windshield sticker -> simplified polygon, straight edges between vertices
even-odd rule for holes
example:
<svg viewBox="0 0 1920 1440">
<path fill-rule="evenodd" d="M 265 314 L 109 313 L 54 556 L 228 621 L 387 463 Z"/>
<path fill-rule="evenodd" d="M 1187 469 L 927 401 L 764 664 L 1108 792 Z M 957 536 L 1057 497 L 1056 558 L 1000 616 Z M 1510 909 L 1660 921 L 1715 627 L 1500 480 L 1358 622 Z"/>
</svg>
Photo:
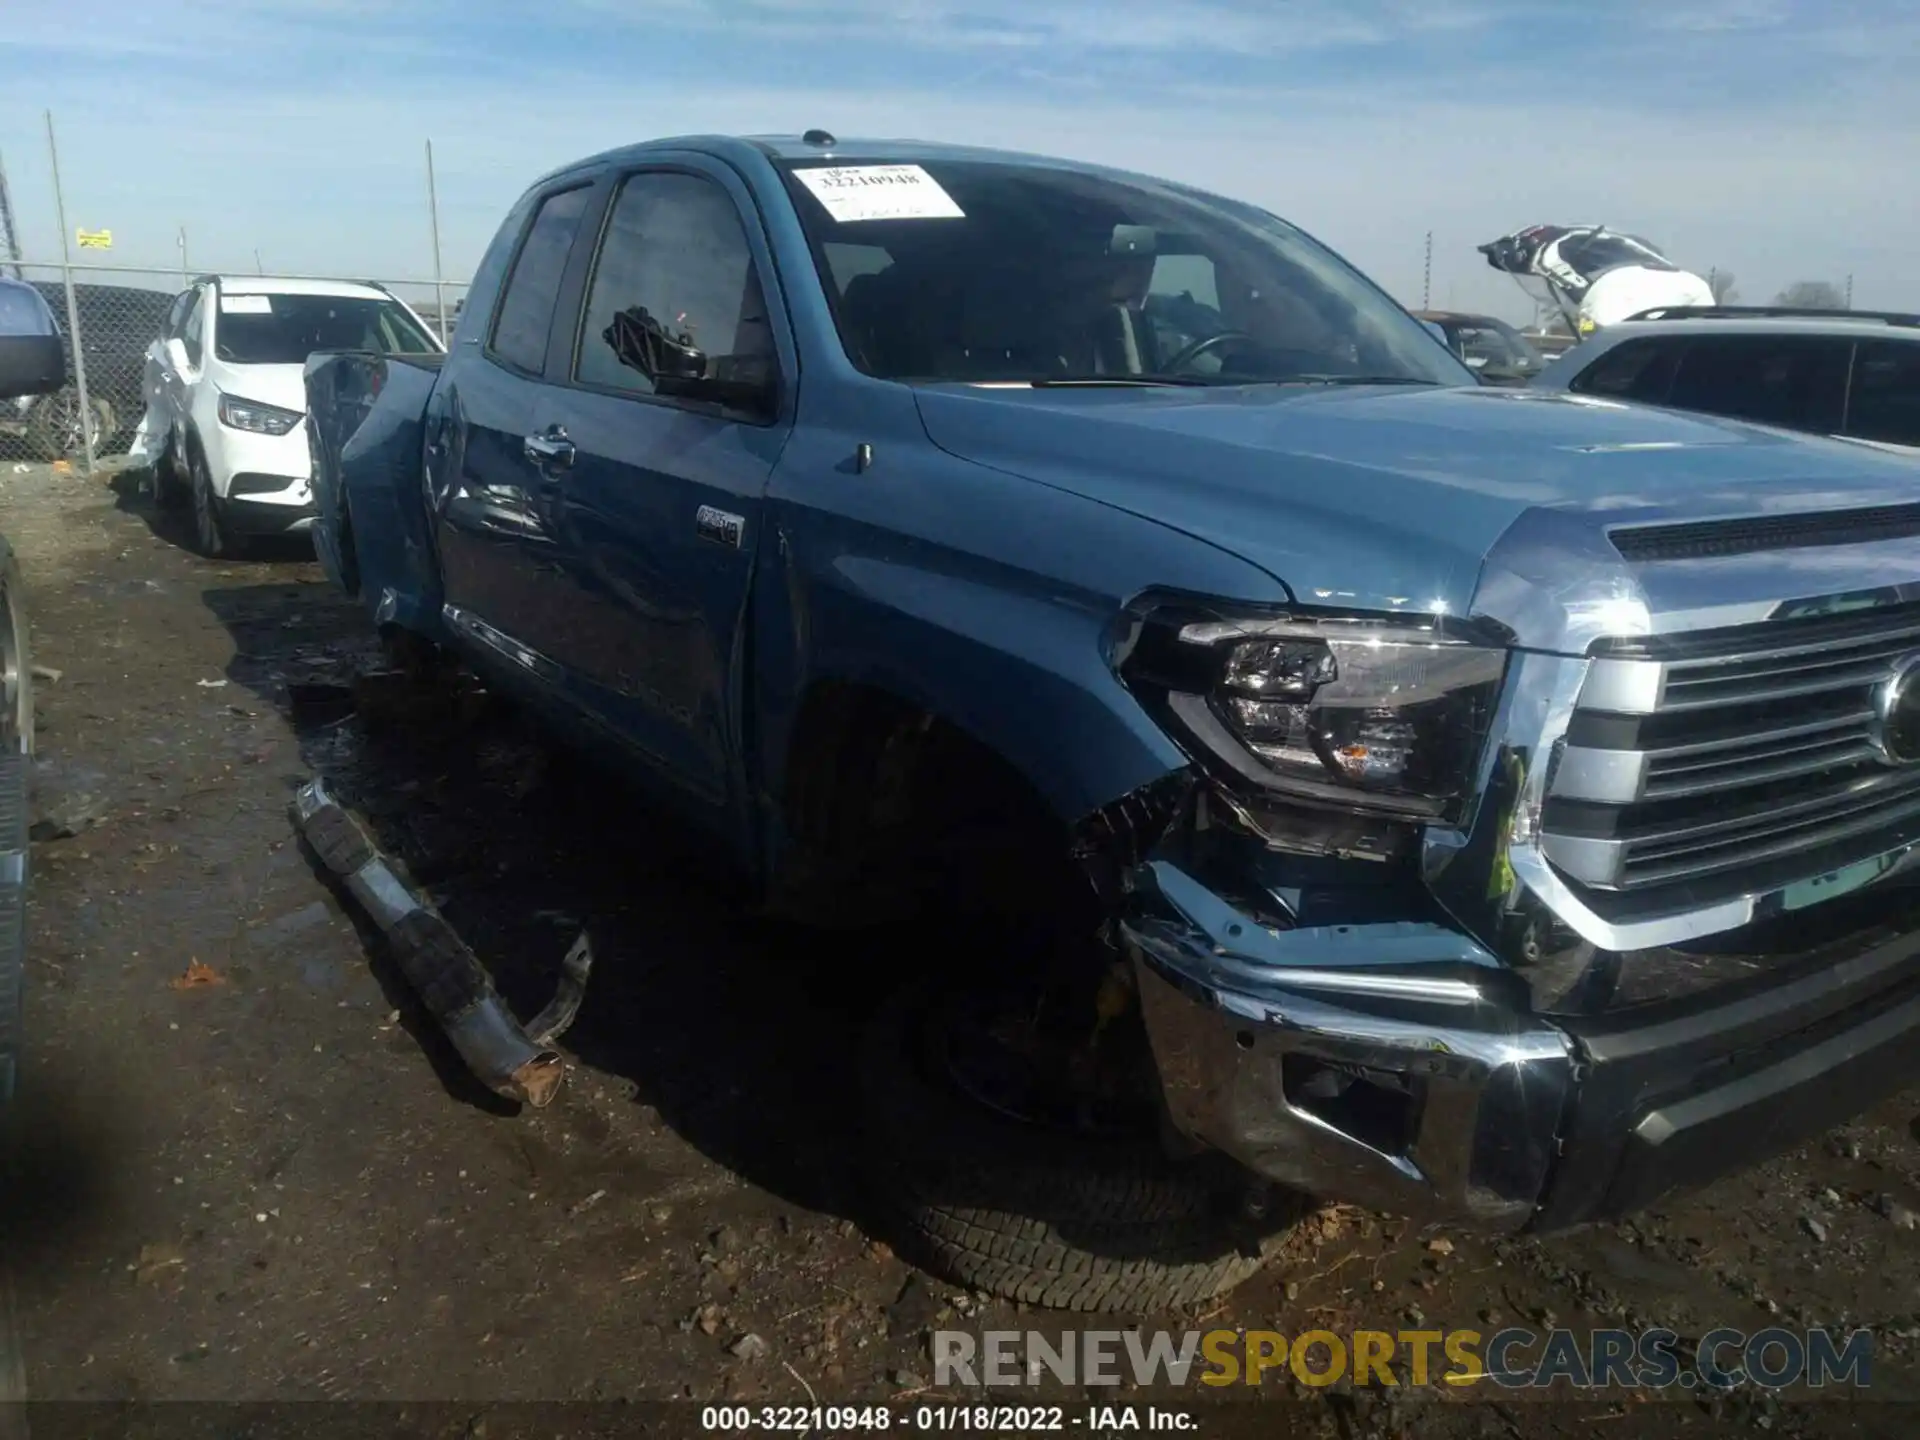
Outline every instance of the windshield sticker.
<svg viewBox="0 0 1920 1440">
<path fill-rule="evenodd" d="M 835 220 L 842 223 L 877 220 L 964 218 L 964 213 L 944 190 L 919 164 L 805 168 L 793 172 Z"/>
<path fill-rule="evenodd" d="M 272 314 L 270 296 L 260 294 L 222 294 L 220 300 L 220 311 L 225 314 Z"/>
</svg>

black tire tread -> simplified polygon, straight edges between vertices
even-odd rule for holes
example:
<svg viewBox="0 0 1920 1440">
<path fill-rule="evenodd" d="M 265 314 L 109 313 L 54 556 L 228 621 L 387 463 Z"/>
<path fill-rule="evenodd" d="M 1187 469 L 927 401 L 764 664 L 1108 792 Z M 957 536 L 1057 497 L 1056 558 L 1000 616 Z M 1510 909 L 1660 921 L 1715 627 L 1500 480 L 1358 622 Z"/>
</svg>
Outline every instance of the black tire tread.
<svg viewBox="0 0 1920 1440">
<path fill-rule="evenodd" d="M 975 1289 L 1018 1302 L 1077 1312 L 1151 1313 L 1192 1307 L 1226 1294 L 1259 1271 L 1266 1262 L 1267 1250 L 1251 1255 L 1235 1252 L 1181 1264 L 1148 1257 L 1119 1260 L 1093 1255 L 1081 1247 L 1019 1232 L 1024 1222 L 1009 1216 L 988 1217 L 1000 1224 L 969 1223 L 946 1211 L 922 1209 L 914 1237 L 931 1268 Z"/>
<path fill-rule="evenodd" d="M 873 1195 L 907 1255 L 957 1283 L 1016 1301 L 1075 1311 L 1148 1312 L 1190 1306 L 1224 1294 L 1258 1271 L 1308 1206 L 1288 1203 L 1259 1228 L 1232 1214 L 1219 1168 L 1169 1160 L 1147 1136 L 1138 1141 L 1074 1140 L 1031 1132 L 934 1085 L 915 1070 L 909 1049 L 921 993 L 909 989 L 885 1004 L 869 1031 L 861 1059 L 868 1120 L 867 1172 Z"/>
</svg>

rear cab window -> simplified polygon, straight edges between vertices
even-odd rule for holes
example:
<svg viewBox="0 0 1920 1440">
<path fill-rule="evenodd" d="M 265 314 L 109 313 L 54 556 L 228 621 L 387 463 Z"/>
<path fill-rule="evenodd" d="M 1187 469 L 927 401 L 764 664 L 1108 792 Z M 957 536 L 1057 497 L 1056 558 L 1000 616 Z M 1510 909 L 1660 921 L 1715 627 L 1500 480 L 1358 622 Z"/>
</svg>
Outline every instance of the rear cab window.
<svg viewBox="0 0 1920 1440">
<path fill-rule="evenodd" d="M 549 334 L 569 256 L 591 193 L 590 185 L 583 183 L 544 197 L 514 260 L 492 326 L 487 351 L 490 356 L 527 375 L 540 375 L 544 368 Z"/>
</svg>

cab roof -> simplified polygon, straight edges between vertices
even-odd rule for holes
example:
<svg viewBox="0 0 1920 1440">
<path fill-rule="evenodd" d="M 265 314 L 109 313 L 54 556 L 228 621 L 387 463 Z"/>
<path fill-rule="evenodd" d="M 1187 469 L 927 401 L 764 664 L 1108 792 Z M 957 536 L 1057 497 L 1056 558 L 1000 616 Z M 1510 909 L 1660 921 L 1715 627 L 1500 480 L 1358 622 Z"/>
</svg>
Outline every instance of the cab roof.
<svg viewBox="0 0 1920 1440">
<path fill-rule="evenodd" d="M 388 299 L 392 297 L 384 289 L 367 282 L 283 278 L 224 274 L 211 277 L 223 292 L 228 294 L 309 295 L 346 298 Z"/>
<path fill-rule="evenodd" d="M 1056 156 L 902 138 L 836 137 L 810 131 L 803 134 L 732 136 L 711 134 L 662 137 L 612 149 L 569 163 L 542 176 L 536 185 L 584 169 L 644 161 L 650 155 L 670 151 L 702 153 L 722 159 L 745 159 L 756 154 L 775 161 L 863 162 L 901 164 L 929 161 L 967 162 L 1048 167 L 1121 177 L 1132 173 Z M 1134 179 L 1153 178 L 1133 174 Z"/>
</svg>

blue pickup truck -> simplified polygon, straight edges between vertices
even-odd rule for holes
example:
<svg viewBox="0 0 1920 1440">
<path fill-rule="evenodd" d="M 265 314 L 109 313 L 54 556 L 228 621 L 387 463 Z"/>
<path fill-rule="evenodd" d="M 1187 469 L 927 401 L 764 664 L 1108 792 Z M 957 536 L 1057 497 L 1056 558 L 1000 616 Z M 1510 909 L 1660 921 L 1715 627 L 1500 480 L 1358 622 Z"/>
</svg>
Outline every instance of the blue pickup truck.
<svg viewBox="0 0 1920 1440">
<path fill-rule="evenodd" d="M 1264 210 L 1164 181 L 1045 158 L 809 133 L 799 138 L 679 138 L 620 149 L 556 171 L 525 192 L 486 253 L 446 358 L 316 354 L 307 368 L 322 563 L 387 632 L 441 647 L 725 840 L 789 912 L 824 924 L 920 913 L 985 936 L 968 967 L 901 965 L 862 1051 L 874 1189 L 917 1253 L 957 1280 L 1040 1304 L 1119 1309 L 1204 1300 L 1248 1274 L 1314 1198 L 1498 1230 L 1553 1230 L 1616 1216 L 1818 1133 L 1909 1082 L 1920 1048 L 1920 516 L 1909 463 L 1834 443 L 1591 397 L 1485 388 L 1429 329 L 1319 243 Z"/>
</svg>

